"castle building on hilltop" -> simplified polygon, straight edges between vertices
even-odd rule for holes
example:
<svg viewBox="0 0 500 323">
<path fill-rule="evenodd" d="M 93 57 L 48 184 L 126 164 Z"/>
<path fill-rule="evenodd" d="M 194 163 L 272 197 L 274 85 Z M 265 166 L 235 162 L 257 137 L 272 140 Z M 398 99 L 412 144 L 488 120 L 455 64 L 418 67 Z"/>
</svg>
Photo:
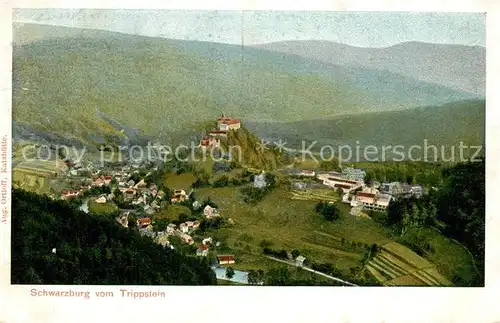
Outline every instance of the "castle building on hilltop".
<svg viewBox="0 0 500 323">
<path fill-rule="evenodd" d="M 200 146 L 205 147 L 212 147 L 212 146 L 216 147 L 220 147 L 220 139 L 215 138 L 215 136 L 204 136 L 200 141 Z"/>
<path fill-rule="evenodd" d="M 217 128 L 212 130 L 208 132 L 207 136 L 204 136 L 200 141 L 200 146 L 205 147 L 214 147 L 212 146 L 219 147 L 220 145 L 220 140 L 219 138 L 223 137 L 223 138 L 227 137 L 228 131 L 232 130 L 236 130 L 241 128 L 241 122 L 239 119 L 235 119 L 228 117 L 223 114 L 217 119 Z"/>
<path fill-rule="evenodd" d="M 241 125 L 241 121 L 239 119 L 235 119 L 228 117 L 227 117 L 223 114 L 221 114 L 217 121 L 218 129 L 221 131 L 235 130 L 240 129 Z"/>
</svg>

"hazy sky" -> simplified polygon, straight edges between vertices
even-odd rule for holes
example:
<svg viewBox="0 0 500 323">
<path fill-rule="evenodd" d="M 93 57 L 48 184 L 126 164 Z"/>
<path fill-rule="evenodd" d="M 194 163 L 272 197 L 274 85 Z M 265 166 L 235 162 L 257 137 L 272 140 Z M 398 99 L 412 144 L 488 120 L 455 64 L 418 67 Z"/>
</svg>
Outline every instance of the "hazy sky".
<svg viewBox="0 0 500 323">
<path fill-rule="evenodd" d="M 204 11 L 126 10 L 60 9 L 15 9 L 13 21 L 32 22 L 73 27 L 100 29 L 149 36 L 158 36 L 177 39 L 209 41 L 236 44 L 241 44 L 242 40 L 247 45 L 286 40 L 305 40 L 312 39 L 333 41 L 360 47 L 384 47 L 407 41 L 420 41 L 434 43 L 477 45 L 485 46 L 485 15 L 480 13 L 359 12 L 253 11 Z"/>
</svg>

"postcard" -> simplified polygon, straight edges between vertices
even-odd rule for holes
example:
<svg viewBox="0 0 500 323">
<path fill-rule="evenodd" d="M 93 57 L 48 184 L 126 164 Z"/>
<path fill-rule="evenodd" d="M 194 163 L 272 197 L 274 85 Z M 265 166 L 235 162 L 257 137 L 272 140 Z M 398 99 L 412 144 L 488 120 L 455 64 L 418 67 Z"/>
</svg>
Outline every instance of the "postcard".
<svg viewBox="0 0 500 323">
<path fill-rule="evenodd" d="M 36 302 L 39 307 L 59 302 L 71 305 L 112 302 L 132 308 L 146 302 L 179 309 L 172 319 L 200 320 L 181 313 L 182 299 L 192 298 L 188 305 L 205 309 L 217 306 L 215 319 L 226 310 L 215 298 L 261 302 L 279 299 L 280 295 L 307 295 L 309 304 L 364 294 L 377 303 L 386 292 L 403 305 L 405 296 L 425 299 L 428 292 L 455 295 L 446 306 L 458 306 L 460 297 L 478 301 L 472 293 L 487 293 L 486 223 L 491 211 L 486 210 L 487 163 L 494 164 L 494 153 L 486 153 L 487 15 L 484 11 L 297 10 L 250 8 L 84 8 L 26 7 L 11 8 L 11 106 L 7 130 L 1 137 L 1 222 L 10 250 L 5 258 L 7 283 L 20 300 Z M 434 316 L 456 322 L 467 317 L 445 316 L 436 309 Z M 42 318 L 64 320 L 72 314 L 53 317 L 47 310 Z M 372 319 L 388 319 L 377 310 Z M 343 316 L 348 321 L 357 321 L 360 316 Z"/>
</svg>

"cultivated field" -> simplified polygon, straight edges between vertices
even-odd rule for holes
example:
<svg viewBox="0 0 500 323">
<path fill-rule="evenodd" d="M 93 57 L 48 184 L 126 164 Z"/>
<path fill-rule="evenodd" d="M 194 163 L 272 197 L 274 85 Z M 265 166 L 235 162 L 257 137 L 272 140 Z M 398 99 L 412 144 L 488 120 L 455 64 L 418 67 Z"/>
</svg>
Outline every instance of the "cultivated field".
<svg viewBox="0 0 500 323">
<path fill-rule="evenodd" d="M 282 185 L 272 191 L 260 202 L 255 205 L 246 204 L 241 197 L 239 187 L 201 188 L 194 190 L 197 200 L 203 200 L 209 197 L 218 205 L 223 217 L 232 219 L 235 223 L 206 234 L 220 241 L 224 241 L 228 247 L 227 253 L 233 253 L 237 258 L 237 263 L 233 267 L 240 270 L 257 269 L 270 269 L 278 264 L 263 256 L 260 243 L 264 240 L 272 242 L 271 248 L 277 250 L 289 250 L 296 249 L 311 261 L 330 263 L 348 280 L 363 271 L 364 265 L 362 260 L 367 246 L 374 244 L 381 246 L 387 246 L 366 269 L 380 281 L 396 285 L 427 285 L 431 283 L 445 285 L 454 280 L 469 281 L 473 279 L 475 270 L 470 257 L 465 249 L 439 233 L 427 228 L 416 231 L 408 230 L 403 239 L 391 229 L 369 218 L 349 215 L 351 207 L 343 203 L 335 203 L 341 214 L 340 219 L 330 222 L 315 213 L 314 209 L 319 197 L 338 200 L 337 194 L 333 191 L 311 190 L 316 192 L 304 192 L 300 199 L 293 199 L 293 191 Z M 195 178 L 191 173 L 178 175 L 170 174 L 165 177 L 167 187 L 188 189 Z M 414 239 L 428 241 L 434 249 L 421 257 L 402 245 L 390 244 L 396 241 L 409 246 Z M 177 214 L 189 212 L 187 208 L 182 210 L 164 215 L 172 221 Z M 388 265 L 386 258 L 393 259 Z M 396 261 L 393 257 L 399 257 L 403 259 Z M 377 265 L 385 269 L 377 270 Z"/>
<path fill-rule="evenodd" d="M 290 195 L 291 195 L 291 199 L 296 200 L 322 201 L 331 202 L 338 202 L 339 198 L 338 194 L 334 190 L 328 189 L 308 189 L 306 190 L 293 190 Z"/>
<path fill-rule="evenodd" d="M 391 242 L 383 246 L 381 251 L 367 264 L 367 268 L 383 285 L 390 286 L 450 286 L 453 284 L 436 270 L 436 266 L 404 246 L 395 242 Z"/>
<path fill-rule="evenodd" d="M 238 262 L 234 268 L 245 269 L 266 269 L 278 265 L 262 256 L 260 243 L 263 239 L 272 242 L 271 248 L 288 250 L 297 249 L 306 257 L 312 261 L 333 263 L 337 269 L 347 277 L 354 271 L 362 268 L 362 248 L 351 248 L 346 241 L 345 246 L 340 242 L 344 237 L 347 242 L 354 242 L 362 244 L 384 243 L 389 241 L 386 230 L 372 221 L 348 216 L 343 211 L 343 217 L 337 221 L 327 222 L 314 212 L 315 203 L 310 200 L 298 200 L 290 199 L 290 192 L 283 188 L 279 188 L 272 192 L 261 202 L 255 206 L 246 204 L 241 200 L 238 188 L 226 187 L 224 188 L 204 188 L 196 191 L 198 199 L 210 198 L 219 205 L 223 217 L 233 219 L 235 224 L 219 230 L 213 235 L 225 239 L 232 251 L 237 256 Z"/>
</svg>

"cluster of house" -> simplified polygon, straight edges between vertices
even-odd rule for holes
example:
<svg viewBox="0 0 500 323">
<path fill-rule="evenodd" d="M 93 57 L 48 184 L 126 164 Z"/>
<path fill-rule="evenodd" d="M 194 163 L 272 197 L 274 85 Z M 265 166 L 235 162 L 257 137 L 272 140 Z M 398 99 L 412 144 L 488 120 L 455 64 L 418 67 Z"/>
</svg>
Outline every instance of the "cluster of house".
<svg viewBox="0 0 500 323">
<path fill-rule="evenodd" d="M 154 197 L 159 193 L 157 188 L 155 187 L 146 188 L 145 178 L 152 174 L 151 172 L 147 173 L 137 184 L 132 180 L 128 180 L 132 175 L 140 172 L 137 170 L 132 171 L 132 168 L 139 168 L 141 165 L 128 165 L 124 166 L 119 169 L 110 169 L 106 175 L 102 174 L 103 170 L 93 163 L 84 168 L 81 163 L 68 161 L 67 164 L 70 170 L 68 175 L 77 176 L 75 171 L 84 170 L 88 172 L 88 177 L 84 176 L 80 178 L 82 185 L 77 189 L 65 189 L 61 191 L 61 198 L 66 199 L 77 196 L 81 193 L 93 187 L 109 186 L 114 179 L 118 187 L 121 192 L 124 193 L 125 198 L 132 200 L 137 196 L 142 196 L 143 192 L 151 193 Z M 155 166 L 152 170 L 153 171 L 159 170 Z M 142 203 L 139 200 L 137 204 Z"/>
<path fill-rule="evenodd" d="M 200 141 L 200 147 L 220 147 L 220 137 L 226 137 L 228 132 L 231 130 L 235 130 L 240 129 L 241 125 L 241 121 L 238 119 L 234 119 L 223 114 L 217 119 L 217 128 L 210 131 Z"/>
<path fill-rule="evenodd" d="M 159 244 L 173 248 L 168 239 L 171 236 L 177 236 L 185 243 L 190 245 L 194 244 L 194 241 L 190 234 L 194 231 L 198 229 L 200 225 L 200 221 L 187 221 L 178 225 L 172 223 L 168 224 L 165 231 L 154 232 L 151 218 L 147 217 L 144 217 L 137 219 L 136 224 L 141 235 L 151 236 Z M 214 244 L 212 237 L 208 237 L 203 239 L 196 252 L 196 256 L 207 257 L 210 247 L 210 246 Z M 219 265 L 236 263 L 233 255 L 218 255 L 217 257 Z M 128 217 L 131 212 L 124 212 L 115 219 L 119 224 L 128 229 Z M 217 209 L 207 205 L 204 210 L 205 217 L 210 218 L 220 215 Z M 221 242 L 216 242 L 214 246 L 219 246 Z"/>
<path fill-rule="evenodd" d="M 147 217 L 144 217 L 137 219 L 136 224 L 140 234 L 148 236 L 157 239 L 157 241 L 164 245 L 170 245 L 168 238 L 170 236 L 177 236 L 185 243 L 191 245 L 195 242 L 194 241 L 190 234 L 195 230 L 199 228 L 201 222 L 197 221 L 188 221 L 181 223 L 178 227 L 176 224 L 170 223 L 164 231 L 154 232 L 152 223 L 151 218 Z M 127 227 L 124 223 L 127 223 L 128 214 L 125 213 L 116 218 L 116 221 L 122 225 L 122 226 Z"/>
<path fill-rule="evenodd" d="M 424 188 L 420 185 L 412 185 L 404 183 L 396 182 L 389 183 L 381 183 L 379 191 L 397 198 L 409 198 L 413 197 L 420 198 L 424 195 Z"/>
<path fill-rule="evenodd" d="M 172 223 L 168 224 L 166 230 L 161 232 L 154 232 L 151 217 L 143 217 L 138 219 L 137 220 L 136 225 L 141 235 L 146 235 L 160 240 L 162 244 L 169 244 L 168 240 L 168 236 L 177 236 L 186 244 L 192 245 L 194 241 L 190 234 L 200 227 L 200 221 L 197 220 L 193 221 L 187 221 L 178 225 Z M 203 210 L 205 218 L 210 219 L 221 216 L 218 209 L 214 208 L 207 204 Z M 126 211 L 121 213 L 116 219 L 117 222 L 124 227 L 128 228 L 128 217 L 131 213 Z M 201 203 L 196 200 L 193 204 L 193 208 L 201 207 Z M 211 241 L 211 239 L 206 241 Z"/>
<path fill-rule="evenodd" d="M 343 194 L 342 201 L 351 205 L 352 209 L 351 214 L 356 215 L 363 209 L 378 211 L 385 211 L 388 207 L 391 200 L 395 198 L 420 197 L 424 195 L 423 187 L 419 185 L 411 185 L 397 182 L 378 184 L 371 187 L 367 187 L 364 181 L 366 174 L 365 170 L 347 167 L 340 172 L 315 172 L 312 170 L 295 170 L 290 173 L 297 176 L 313 177 L 322 182 L 323 185 L 337 190 L 341 190 Z M 308 186 L 304 183 L 293 183 L 294 188 L 301 189 Z"/>
</svg>

